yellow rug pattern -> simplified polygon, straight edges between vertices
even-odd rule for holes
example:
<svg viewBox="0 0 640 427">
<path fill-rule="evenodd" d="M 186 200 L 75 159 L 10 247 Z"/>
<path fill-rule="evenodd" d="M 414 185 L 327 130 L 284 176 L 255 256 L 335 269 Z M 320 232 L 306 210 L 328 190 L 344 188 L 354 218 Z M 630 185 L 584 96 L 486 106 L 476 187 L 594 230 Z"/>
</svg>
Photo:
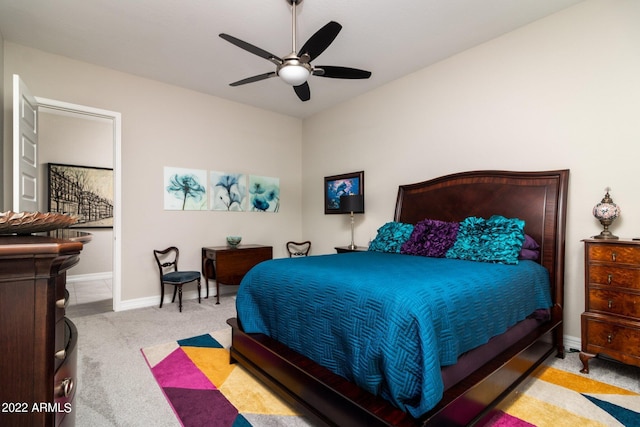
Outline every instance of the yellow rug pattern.
<svg viewBox="0 0 640 427">
<path fill-rule="evenodd" d="M 543 367 L 534 376 L 535 380 L 526 382 L 524 386 L 511 396 L 501 405 L 501 409 L 508 414 L 538 427 L 576 426 L 585 427 L 611 427 L 615 426 L 640 427 L 640 394 L 591 379 L 587 376 L 565 371 L 551 367 Z"/>
</svg>

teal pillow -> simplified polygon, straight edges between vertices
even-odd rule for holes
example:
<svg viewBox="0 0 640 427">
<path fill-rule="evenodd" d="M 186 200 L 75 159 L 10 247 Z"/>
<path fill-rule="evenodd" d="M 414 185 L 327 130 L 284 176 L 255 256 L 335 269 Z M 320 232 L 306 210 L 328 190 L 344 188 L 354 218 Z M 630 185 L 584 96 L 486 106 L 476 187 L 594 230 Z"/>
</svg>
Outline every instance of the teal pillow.
<svg viewBox="0 0 640 427">
<path fill-rule="evenodd" d="M 395 253 L 399 253 L 402 246 L 410 237 L 414 227 L 412 224 L 409 224 L 397 222 L 388 222 L 378 229 L 376 237 L 369 246 L 370 251 L 386 252 Z"/>
<path fill-rule="evenodd" d="M 525 239 L 524 227 L 526 222 L 517 218 L 506 218 L 497 214 L 488 219 L 476 217 L 469 217 L 461 221 L 456 241 L 446 254 L 447 258 L 507 264 L 518 264 L 518 258 Z"/>
</svg>

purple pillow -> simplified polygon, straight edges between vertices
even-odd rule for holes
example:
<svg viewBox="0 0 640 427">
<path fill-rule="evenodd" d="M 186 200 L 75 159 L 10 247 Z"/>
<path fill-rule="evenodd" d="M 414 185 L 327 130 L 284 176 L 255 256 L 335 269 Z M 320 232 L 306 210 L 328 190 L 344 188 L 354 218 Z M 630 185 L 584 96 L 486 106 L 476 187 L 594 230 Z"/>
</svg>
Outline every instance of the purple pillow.
<svg viewBox="0 0 640 427">
<path fill-rule="evenodd" d="M 438 220 L 424 219 L 416 224 L 410 237 L 402 246 L 400 252 L 406 254 L 417 255 L 431 257 L 444 257 L 448 250 L 452 247 L 456 240 L 459 227 L 459 222 L 447 222 Z"/>
<path fill-rule="evenodd" d="M 524 260 L 531 260 L 535 261 L 539 259 L 540 251 L 540 246 L 532 237 L 525 233 L 525 240 L 522 248 L 519 255 L 519 259 Z"/>
</svg>

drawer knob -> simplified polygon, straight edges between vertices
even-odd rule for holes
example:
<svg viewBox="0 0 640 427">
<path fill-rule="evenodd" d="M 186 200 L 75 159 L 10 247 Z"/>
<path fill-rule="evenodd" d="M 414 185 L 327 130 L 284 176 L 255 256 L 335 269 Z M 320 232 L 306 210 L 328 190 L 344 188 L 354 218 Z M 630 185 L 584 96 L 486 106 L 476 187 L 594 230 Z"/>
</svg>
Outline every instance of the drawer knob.
<svg viewBox="0 0 640 427">
<path fill-rule="evenodd" d="M 608 308 L 611 309 L 612 309 L 613 305 L 613 300 L 608 300 Z"/>
<path fill-rule="evenodd" d="M 73 378 L 67 377 L 62 380 L 60 384 L 56 388 L 56 395 L 60 397 L 68 397 L 72 394 L 74 387 L 74 383 Z"/>
<path fill-rule="evenodd" d="M 55 304 L 57 308 L 63 309 L 65 308 L 66 300 L 67 299 L 64 298 L 57 300 Z"/>
<path fill-rule="evenodd" d="M 63 349 L 58 351 L 55 353 L 55 358 L 59 360 L 64 360 L 66 357 L 66 351 L 67 350 Z"/>
<path fill-rule="evenodd" d="M 613 338 L 613 334 L 611 333 L 610 332 L 607 336 L 607 342 L 610 343 L 612 342 Z"/>
<path fill-rule="evenodd" d="M 613 278 L 613 274 L 608 274 L 607 279 L 607 284 L 610 285 L 611 285 Z"/>
<path fill-rule="evenodd" d="M 612 261 L 615 262 L 617 257 L 617 256 L 616 252 L 612 252 L 611 255 Z"/>
</svg>

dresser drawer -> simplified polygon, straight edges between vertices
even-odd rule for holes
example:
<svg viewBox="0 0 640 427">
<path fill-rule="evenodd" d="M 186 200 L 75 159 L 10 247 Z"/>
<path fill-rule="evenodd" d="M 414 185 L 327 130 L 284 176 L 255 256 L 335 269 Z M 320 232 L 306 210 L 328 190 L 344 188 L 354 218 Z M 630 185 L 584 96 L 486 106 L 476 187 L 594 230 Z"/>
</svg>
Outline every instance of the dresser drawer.
<svg viewBox="0 0 640 427">
<path fill-rule="evenodd" d="M 67 356 L 67 346 L 69 341 L 70 335 L 69 328 L 66 323 L 64 318 L 56 322 L 55 327 L 55 335 L 53 353 L 51 356 L 54 358 L 54 370 L 57 370 L 60 366 L 65 360 Z"/>
<path fill-rule="evenodd" d="M 635 322 L 625 321 L 620 318 L 594 315 L 586 313 L 582 315 L 583 341 L 583 351 L 596 354 L 601 353 L 609 356 L 626 363 L 640 366 L 640 322 Z"/>
<path fill-rule="evenodd" d="M 62 275 L 55 279 L 55 289 L 54 293 L 55 303 L 55 314 L 56 322 L 61 321 L 64 317 L 69 295 L 66 289 L 66 276 Z"/>
<path fill-rule="evenodd" d="M 75 424 L 75 406 L 74 399 L 77 383 L 77 330 L 74 324 L 68 319 L 64 319 L 65 327 L 66 344 L 65 348 L 66 352 L 66 357 L 55 373 L 54 378 L 54 401 L 58 409 L 56 413 L 56 426 L 67 425 L 71 426 Z"/>
<path fill-rule="evenodd" d="M 589 290 L 588 305 L 588 311 L 593 311 L 630 317 L 640 319 L 640 295 L 614 291 L 607 289 L 592 289 Z"/>
<path fill-rule="evenodd" d="M 600 264 L 593 264 L 588 266 L 588 270 L 587 284 L 596 284 L 606 286 L 613 286 L 640 290 L 640 269 Z"/>
<path fill-rule="evenodd" d="M 612 262 L 622 264 L 640 264 L 640 247 L 633 245 L 605 244 L 592 244 L 587 244 L 587 258 L 589 262 L 593 261 L 604 262 Z"/>
</svg>

